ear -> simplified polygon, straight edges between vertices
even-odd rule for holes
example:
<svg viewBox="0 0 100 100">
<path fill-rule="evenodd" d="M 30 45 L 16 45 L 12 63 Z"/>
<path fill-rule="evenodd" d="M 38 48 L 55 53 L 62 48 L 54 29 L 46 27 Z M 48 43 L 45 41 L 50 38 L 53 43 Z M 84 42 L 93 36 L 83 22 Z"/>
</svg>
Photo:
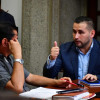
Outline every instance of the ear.
<svg viewBox="0 0 100 100">
<path fill-rule="evenodd" d="M 2 45 L 3 47 L 7 47 L 8 46 L 8 42 L 7 38 L 3 38 L 2 41 Z"/>
<path fill-rule="evenodd" d="M 95 30 L 92 30 L 91 33 L 91 37 L 92 39 L 95 35 Z"/>
</svg>

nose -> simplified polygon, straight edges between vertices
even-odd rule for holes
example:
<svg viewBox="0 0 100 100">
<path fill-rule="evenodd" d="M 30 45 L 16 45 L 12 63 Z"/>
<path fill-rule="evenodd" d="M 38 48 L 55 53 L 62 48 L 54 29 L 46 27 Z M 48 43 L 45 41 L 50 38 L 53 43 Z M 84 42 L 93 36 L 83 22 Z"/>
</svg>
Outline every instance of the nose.
<svg viewBox="0 0 100 100">
<path fill-rule="evenodd" d="M 80 37 L 79 36 L 78 31 L 75 35 L 75 37 L 76 39 Z"/>
</svg>

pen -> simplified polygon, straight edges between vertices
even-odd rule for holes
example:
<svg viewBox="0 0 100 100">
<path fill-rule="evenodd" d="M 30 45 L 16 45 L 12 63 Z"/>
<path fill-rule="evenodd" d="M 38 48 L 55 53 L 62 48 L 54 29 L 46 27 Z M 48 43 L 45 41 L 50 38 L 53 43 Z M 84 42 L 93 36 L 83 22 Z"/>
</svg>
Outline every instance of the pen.
<svg viewBox="0 0 100 100">
<path fill-rule="evenodd" d="M 66 82 L 68 82 L 68 83 L 76 86 L 83 87 L 84 89 L 84 85 L 75 83 L 73 83 L 66 80 Z"/>
<path fill-rule="evenodd" d="M 69 81 L 65 79 L 66 81 L 66 82 L 75 86 L 79 86 L 77 84 L 70 82 Z M 64 80 L 64 79 L 60 79 L 63 80 Z"/>
<path fill-rule="evenodd" d="M 66 82 L 75 86 L 83 87 L 84 89 L 84 85 L 75 83 L 69 82 L 67 79 Z M 60 79 L 63 80 L 65 79 Z"/>
<path fill-rule="evenodd" d="M 70 82 L 66 80 L 66 82 L 75 86 L 79 86 L 77 84 Z"/>
</svg>

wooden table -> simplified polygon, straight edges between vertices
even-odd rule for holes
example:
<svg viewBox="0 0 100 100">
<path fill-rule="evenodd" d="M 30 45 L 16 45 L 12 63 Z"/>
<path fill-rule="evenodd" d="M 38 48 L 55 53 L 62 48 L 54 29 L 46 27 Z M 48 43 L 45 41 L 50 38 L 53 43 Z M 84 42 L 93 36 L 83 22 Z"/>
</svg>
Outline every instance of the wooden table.
<svg viewBox="0 0 100 100">
<path fill-rule="evenodd" d="M 92 93 L 100 92 L 100 86 L 97 87 L 93 86 L 89 86 L 84 84 L 79 81 L 81 80 L 73 80 L 74 83 L 80 83 L 84 85 L 86 87 L 87 87 L 89 92 Z M 97 98 L 95 97 L 90 100 L 100 100 L 100 98 Z"/>
<path fill-rule="evenodd" d="M 83 84 L 88 90 L 90 93 L 96 93 L 96 92 L 100 92 L 100 86 L 99 87 L 95 87 L 95 86 L 88 86 L 88 85 L 83 84 L 82 82 L 81 84 Z M 94 98 L 88 100 L 100 100 L 100 98 L 96 98 L 95 96 Z M 74 83 L 80 83 L 80 80 L 73 80 Z M 53 89 L 62 89 L 62 88 L 57 88 L 57 87 L 47 87 L 47 88 L 53 88 Z M 72 88 L 75 88 L 75 86 L 72 86 Z M 63 89 L 65 89 L 63 88 Z"/>
<path fill-rule="evenodd" d="M 88 88 L 89 92 L 93 93 L 100 92 L 100 86 L 94 87 L 96 86 L 89 86 L 84 84 L 79 81 L 81 80 L 73 80 L 74 83 L 80 83 L 84 85 L 84 86 Z"/>
</svg>

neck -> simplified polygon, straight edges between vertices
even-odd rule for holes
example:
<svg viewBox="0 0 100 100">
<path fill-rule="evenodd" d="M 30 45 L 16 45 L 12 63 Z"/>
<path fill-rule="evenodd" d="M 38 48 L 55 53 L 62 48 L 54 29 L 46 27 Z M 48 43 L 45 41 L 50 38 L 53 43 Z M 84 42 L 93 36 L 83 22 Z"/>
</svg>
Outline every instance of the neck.
<svg viewBox="0 0 100 100">
<path fill-rule="evenodd" d="M 89 50 L 91 46 L 92 42 L 91 40 L 90 43 L 84 47 L 79 49 L 81 50 L 80 51 L 84 53 L 85 55 Z"/>
<path fill-rule="evenodd" d="M 5 55 L 3 56 L 8 57 L 10 55 L 6 53 L 0 51 L 0 54 Z"/>
<path fill-rule="evenodd" d="M 6 48 L 3 49 L 0 44 L 0 54 L 4 55 L 6 58 L 9 54 L 11 53 L 9 53 L 7 48 L 5 49 Z"/>
</svg>

